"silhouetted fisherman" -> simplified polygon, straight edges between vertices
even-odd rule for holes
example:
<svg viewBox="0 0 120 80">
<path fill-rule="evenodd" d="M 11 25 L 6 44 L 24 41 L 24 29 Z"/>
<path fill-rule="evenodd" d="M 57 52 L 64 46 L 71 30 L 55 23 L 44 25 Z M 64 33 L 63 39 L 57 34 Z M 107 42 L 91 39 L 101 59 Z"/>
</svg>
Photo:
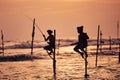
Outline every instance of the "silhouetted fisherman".
<svg viewBox="0 0 120 80">
<path fill-rule="evenodd" d="M 87 39 L 89 39 L 88 35 L 86 34 L 88 33 L 84 33 L 83 30 L 83 26 L 79 26 L 81 27 L 77 27 L 77 32 L 79 33 L 78 38 L 78 42 L 76 43 L 71 44 L 71 45 L 75 45 L 76 44 L 75 48 L 74 46 L 74 51 L 75 51 L 81 54 L 82 58 L 84 58 L 84 53 L 86 58 L 87 56 L 88 58 L 88 55 L 86 51 L 85 50 L 85 49 L 88 45 Z"/>
<path fill-rule="evenodd" d="M 49 45 L 45 46 L 44 48 L 47 52 L 49 55 L 54 52 L 53 51 L 53 50 L 55 46 L 55 38 L 53 34 L 52 36 L 53 31 L 51 30 L 47 30 L 49 36 L 46 38 L 45 35 L 43 35 L 45 42 L 46 40 Z"/>
</svg>

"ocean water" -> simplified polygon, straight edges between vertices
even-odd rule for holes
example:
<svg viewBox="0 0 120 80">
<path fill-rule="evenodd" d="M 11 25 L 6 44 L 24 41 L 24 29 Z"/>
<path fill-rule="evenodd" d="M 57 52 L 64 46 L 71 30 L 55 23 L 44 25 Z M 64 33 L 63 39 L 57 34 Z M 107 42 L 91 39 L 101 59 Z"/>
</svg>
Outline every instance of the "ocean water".
<svg viewBox="0 0 120 80">
<path fill-rule="evenodd" d="M 98 63 L 97 67 L 95 66 L 96 62 L 96 55 L 95 57 L 96 49 L 96 41 L 90 42 L 88 48 L 88 64 L 87 69 L 88 67 L 87 73 L 88 71 L 89 76 L 87 79 L 84 77 L 85 71 L 85 62 L 83 58 L 77 53 L 73 51 L 74 46 L 70 46 L 71 42 L 72 43 L 76 41 L 66 40 L 62 42 L 59 48 L 57 47 L 56 50 L 56 74 L 57 80 L 120 80 L 120 65 L 118 62 L 118 54 L 115 53 L 118 52 L 118 45 L 114 44 L 113 46 L 112 44 L 112 50 L 109 50 L 110 45 L 103 45 L 103 50 L 101 51 L 105 52 L 105 51 L 109 54 L 109 53 L 114 52 L 115 54 L 113 55 L 98 55 Z M 0 80 L 52 80 L 54 79 L 53 74 L 53 60 L 49 57 L 47 53 L 43 48 L 43 47 L 47 45 L 45 42 L 36 42 L 38 41 L 34 42 L 33 56 L 39 57 L 31 60 L 18 60 L 20 61 L 14 60 L 10 61 L 10 60 L 0 62 Z M 25 54 L 30 55 L 31 53 L 30 44 L 32 43 L 29 41 L 25 42 L 21 42 L 11 41 L 5 43 L 5 56 L 11 56 Z M 2 54 L 1 55 L 2 57 Z"/>
</svg>

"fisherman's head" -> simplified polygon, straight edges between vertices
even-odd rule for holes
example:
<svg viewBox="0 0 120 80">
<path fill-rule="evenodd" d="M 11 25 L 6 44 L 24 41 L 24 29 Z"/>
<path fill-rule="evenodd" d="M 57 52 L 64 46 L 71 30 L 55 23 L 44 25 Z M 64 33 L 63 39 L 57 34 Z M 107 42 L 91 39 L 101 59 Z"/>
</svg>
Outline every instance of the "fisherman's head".
<svg viewBox="0 0 120 80">
<path fill-rule="evenodd" d="M 78 33 L 82 33 L 83 31 L 83 26 L 78 26 L 77 29 Z"/>
<path fill-rule="evenodd" d="M 47 30 L 48 34 L 52 34 L 54 32 L 51 30 Z"/>
</svg>

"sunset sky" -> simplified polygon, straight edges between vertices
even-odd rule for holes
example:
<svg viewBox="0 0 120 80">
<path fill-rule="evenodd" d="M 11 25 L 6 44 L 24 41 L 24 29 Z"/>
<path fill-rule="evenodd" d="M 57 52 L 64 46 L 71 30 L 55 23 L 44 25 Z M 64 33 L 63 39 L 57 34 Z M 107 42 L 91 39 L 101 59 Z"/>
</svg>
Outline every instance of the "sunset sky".
<svg viewBox="0 0 120 80">
<path fill-rule="evenodd" d="M 5 37 L 5 40 L 31 40 L 32 26 L 32 22 L 28 17 L 33 18 L 31 19 L 35 18 L 37 23 L 44 34 L 47 35 L 46 30 L 49 29 L 56 30 L 57 34 L 57 38 L 62 38 L 73 39 L 77 38 L 77 36 L 76 27 L 82 25 L 84 26 L 84 31 L 87 32 L 90 38 L 96 38 L 97 32 L 97 26 L 100 25 L 101 25 L 101 29 L 103 33 L 103 37 L 108 38 L 110 37 L 108 36 L 115 37 L 116 37 L 117 29 L 116 30 L 117 21 L 118 19 L 120 23 L 120 0 L 0 0 L 0 29 L 2 29 L 4 33 Z M 36 31 L 35 38 L 37 40 L 43 40 L 43 38 L 41 34 L 37 28 L 36 27 Z"/>
</svg>

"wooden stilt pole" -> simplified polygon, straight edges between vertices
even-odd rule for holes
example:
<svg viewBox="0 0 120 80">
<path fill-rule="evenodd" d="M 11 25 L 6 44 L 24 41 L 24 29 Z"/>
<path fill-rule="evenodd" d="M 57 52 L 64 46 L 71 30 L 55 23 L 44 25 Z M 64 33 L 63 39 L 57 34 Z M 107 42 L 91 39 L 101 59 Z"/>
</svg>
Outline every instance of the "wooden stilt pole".
<svg viewBox="0 0 120 80">
<path fill-rule="evenodd" d="M 4 57 L 4 38 L 3 31 L 1 29 L 1 33 L 2 45 L 2 51 Z"/>
<path fill-rule="evenodd" d="M 35 32 L 35 18 L 33 21 L 33 26 L 32 35 L 31 48 L 31 55 L 33 55 L 33 45 Z"/>
<path fill-rule="evenodd" d="M 89 74 L 87 72 L 87 66 L 88 64 L 87 57 L 85 57 L 85 73 L 84 77 L 87 78 L 89 77 Z M 86 51 L 87 54 L 87 47 L 85 51 Z"/>
<path fill-rule="evenodd" d="M 98 31 L 97 40 L 97 44 L 96 57 L 96 61 L 95 65 L 97 68 L 98 56 L 99 45 L 99 41 L 100 29 L 100 25 L 98 25 Z"/>
<path fill-rule="evenodd" d="M 102 40 L 102 31 L 100 31 L 100 53 L 102 53 L 102 43 L 103 45 Z"/>
<path fill-rule="evenodd" d="M 119 42 L 119 61 L 118 61 L 120 64 L 120 39 Z"/>
<path fill-rule="evenodd" d="M 55 42 L 54 47 L 55 45 L 54 49 L 53 58 L 53 68 L 54 76 L 54 80 L 56 80 L 56 30 L 54 30 L 54 34 Z"/>
<path fill-rule="evenodd" d="M 119 33 L 119 21 L 117 21 L 117 39 L 119 42 L 118 46 L 119 44 L 119 54 L 118 59 L 119 57 L 118 61 L 120 64 L 120 44 Z"/>
<path fill-rule="evenodd" d="M 59 50 L 60 44 L 60 38 L 58 41 L 58 49 L 57 54 L 59 54 Z"/>
<path fill-rule="evenodd" d="M 111 47 L 112 45 L 111 40 L 111 36 L 109 36 L 109 50 L 113 49 Z"/>
<path fill-rule="evenodd" d="M 119 39 L 119 21 L 117 21 L 117 39 Z"/>
</svg>

